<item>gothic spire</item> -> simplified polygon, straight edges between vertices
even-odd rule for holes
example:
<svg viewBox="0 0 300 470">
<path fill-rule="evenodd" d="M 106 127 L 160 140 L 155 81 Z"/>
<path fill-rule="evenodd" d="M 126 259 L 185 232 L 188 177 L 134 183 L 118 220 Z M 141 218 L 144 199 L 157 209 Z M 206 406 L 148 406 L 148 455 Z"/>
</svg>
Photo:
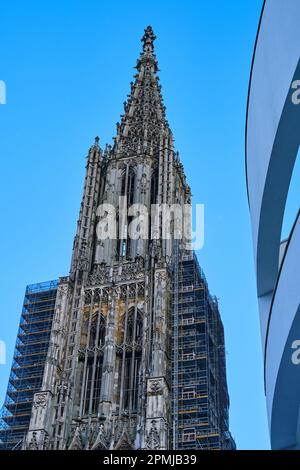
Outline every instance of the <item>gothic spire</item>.
<svg viewBox="0 0 300 470">
<path fill-rule="evenodd" d="M 156 38 L 156 37 L 151 26 L 149 26 L 144 30 L 144 34 L 141 40 L 143 43 L 143 49 L 140 56 L 140 59 L 138 59 L 136 67 L 139 71 L 142 65 L 143 64 L 152 63 L 155 69 L 155 73 L 158 70 L 156 56 L 155 58 L 154 47 L 154 42 Z"/>
<path fill-rule="evenodd" d="M 158 66 L 154 50 L 154 41 L 156 37 L 151 26 L 149 26 L 144 30 L 144 34 L 141 40 L 143 44 L 142 50 L 136 64 L 137 73 L 134 77 L 135 81 L 131 83 L 131 90 L 127 100 L 124 104 L 124 113 L 121 117 L 121 122 L 117 124 L 117 135 L 115 139 L 114 153 L 118 156 L 135 156 L 140 153 L 147 153 L 151 152 L 155 156 L 158 152 L 162 137 L 171 137 L 171 132 L 165 116 L 165 108 L 161 92 L 161 88 L 157 74 Z"/>
</svg>

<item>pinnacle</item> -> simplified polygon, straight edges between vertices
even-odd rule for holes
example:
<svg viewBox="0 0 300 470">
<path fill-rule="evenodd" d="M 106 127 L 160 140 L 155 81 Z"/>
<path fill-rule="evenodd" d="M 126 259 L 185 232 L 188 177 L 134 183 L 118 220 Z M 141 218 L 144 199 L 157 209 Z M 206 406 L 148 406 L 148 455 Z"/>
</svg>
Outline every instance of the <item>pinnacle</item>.
<svg viewBox="0 0 300 470">
<path fill-rule="evenodd" d="M 139 71 L 141 68 L 142 64 L 147 64 L 151 63 L 157 73 L 158 69 L 156 57 L 154 51 L 154 42 L 156 38 L 156 37 L 151 26 L 147 26 L 144 30 L 144 34 L 141 40 L 143 44 L 143 48 L 137 61 L 136 69 Z"/>
<path fill-rule="evenodd" d="M 147 26 L 142 37 L 143 48 L 138 59 L 136 67 L 137 72 L 134 76 L 134 82 L 130 82 L 130 91 L 127 101 L 123 103 L 124 113 L 121 117 L 121 121 L 117 125 L 117 136 L 115 140 L 114 150 L 121 154 L 131 155 L 147 151 L 157 154 L 161 141 L 162 133 L 170 134 L 170 130 L 165 115 L 165 108 L 161 92 L 161 88 L 157 74 L 158 68 L 156 57 L 154 51 L 154 41 L 156 37 L 151 26 Z"/>
<path fill-rule="evenodd" d="M 144 34 L 141 40 L 143 43 L 143 48 L 144 52 L 148 52 L 149 50 L 153 51 L 153 42 L 155 41 L 156 37 L 151 26 L 150 25 L 146 27 L 144 31 Z"/>
</svg>

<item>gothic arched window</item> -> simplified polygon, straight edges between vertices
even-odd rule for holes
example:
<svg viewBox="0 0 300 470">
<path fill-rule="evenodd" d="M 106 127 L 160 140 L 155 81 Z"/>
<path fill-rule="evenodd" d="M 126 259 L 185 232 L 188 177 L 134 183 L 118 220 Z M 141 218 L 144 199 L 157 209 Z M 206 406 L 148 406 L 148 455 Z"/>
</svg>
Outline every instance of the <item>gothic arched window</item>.
<svg viewBox="0 0 300 470">
<path fill-rule="evenodd" d="M 100 347 L 104 345 L 105 331 L 106 324 L 104 315 L 103 314 L 97 311 L 91 323 L 89 345 L 90 348 L 96 347 Z M 100 315 L 100 317 L 97 316 Z"/>
<path fill-rule="evenodd" d="M 157 167 L 153 169 L 151 177 L 151 186 L 150 201 L 151 205 L 153 205 L 157 203 L 158 189 L 158 167 Z M 158 227 L 155 227 L 155 223 L 152 219 L 152 206 L 149 215 L 149 225 L 150 229 L 151 237 L 156 236 L 157 236 L 157 231 Z M 153 221 L 153 225 L 152 227 L 152 223 Z"/>
<path fill-rule="evenodd" d="M 127 196 L 127 213 L 130 206 L 134 203 L 135 181 L 135 169 L 130 165 L 123 173 L 121 181 L 121 189 L 120 196 Z M 118 243 L 118 253 L 119 257 L 124 258 L 129 258 L 131 249 L 131 241 L 128 235 L 128 227 L 133 218 L 132 216 L 127 217 L 127 223 L 123 227 L 123 231 L 122 236 Z"/>
<path fill-rule="evenodd" d="M 98 410 L 100 395 L 102 377 L 103 355 L 103 348 L 105 340 L 106 324 L 106 318 L 100 310 L 95 311 L 91 322 L 89 340 L 87 346 L 90 351 L 94 351 L 94 354 L 88 355 L 86 359 L 85 372 L 83 375 L 83 387 L 82 391 L 83 395 L 83 413 L 87 414 L 91 412 L 95 414 Z M 97 350 L 100 351 L 96 353 Z"/>
<path fill-rule="evenodd" d="M 155 204 L 157 202 L 158 184 L 158 169 L 157 167 L 153 170 L 151 178 L 151 204 Z"/>
<path fill-rule="evenodd" d="M 127 344 L 131 344 L 133 342 L 139 342 L 142 332 L 142 316 L 141 312 L 137 308 L 136 317 L 135 316 L 135 309 L 133 308 L 129 310 L 127 320 L 126 338 L 126 342 Z"/>
<path fill-rule="evenodd" d="M 128 176 L 127 193 L 127 197 L 128 205 L 129 205 L 133 204 L 134 200 L 135 179 L 135 172 L 133 168 L 131 167 L 129 167 Z"/>
<path fill-rule="evenodd" d="M 138 397 L 141 359 L 142 347 L 141 349 L 143 326 L 143 320 L 142 311 L 131 308 L 124 320 L 124 341 L 125 355 L 123 359 L 124 361 L 122 369 L 123 370 L 122 389 L 123 399 L 122 406 L 123 410 L 134 412 L 136 411 L 138 403 Z"/>
<path fill-rule="evenodd" d="M 123 196 L 127 196 L 127 201 L 128 205 L 133 203 L 134 199 L 135 179 L 135 171 L 133 167 L 129 165 L 128 171 L 124 170 L 121 180 L 121 188 L 120 195 Z"/>
<path fill-rule="evenodd" d="M 125 196 L 126 184 L 126 171 L 124 171 L 121 179 L 121 190 L 120 194 L 121 196 Z"/>
</svg>

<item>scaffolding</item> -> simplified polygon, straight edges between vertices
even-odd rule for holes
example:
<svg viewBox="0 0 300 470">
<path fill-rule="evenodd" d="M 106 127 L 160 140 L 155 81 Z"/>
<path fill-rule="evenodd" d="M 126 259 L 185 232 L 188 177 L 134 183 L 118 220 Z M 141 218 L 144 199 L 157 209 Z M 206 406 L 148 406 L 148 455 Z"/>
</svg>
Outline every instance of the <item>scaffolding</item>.
<svg viewBox="0 0 300 470">
<path fill-rule="evenodd" d="M 28 430 L 34 393 L 40 390 L 42 382 L 45 362 L 48 350 L 56 297 L 58 281 L 52 281 L 29 285 L 26 288 L 24 300 L 17 337 L 9 381 L 5 399 L 0 416 L 0 450 L 17 449 L 21 447 L 24 436 Z"/>
<path fill-rule="evenodd" d="M 176 238 L 174 241 L 174 254 L 173 277 L 173 291 L 172 326 L 172 343 L 173 347 L 172 352 L 172 383 L 177 385 L 173 386 L 172 393 L 172 403 L 173 429 L 172 442 L 173 450 L 177 450 L 178 446 L 178 385 L 178 371 L 179 359 L 178 355 L 179 347 L 179 337 L 178 333 L 179 321 L 179 314 L 178 316 L 179 304 L 178 290 L 179 282 L 178 274 L 179 268 L 179 242 Z"/>
<path fill-rule="evenodd" d="M 231 449 L 236 447 L 229 431 L 228 416 L 229 401 L 227 389 L 224 347 L 224 334 L 223 327 L 219 312 L 217 299 L 210 295 L 207 283 L 204 274 L 199 265 L 195 254 L 177 254 L 175 249 L 175 262 L 178 266 L 173 268 L 173 277 L 172 341 L 173 345 L 172 358 L 172 404 L 173 420 L 172 447 L 176 449 L 202 449 L 206 450 Z"/>
</svg>

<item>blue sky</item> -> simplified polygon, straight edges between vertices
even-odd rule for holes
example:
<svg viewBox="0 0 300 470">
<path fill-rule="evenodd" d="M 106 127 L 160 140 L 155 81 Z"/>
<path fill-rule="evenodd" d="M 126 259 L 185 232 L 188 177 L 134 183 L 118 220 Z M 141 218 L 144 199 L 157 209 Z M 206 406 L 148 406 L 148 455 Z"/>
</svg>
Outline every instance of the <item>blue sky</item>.
<svg viewBox="0 0 300 470">
<path fill-rule="evenodd" d="M 262 1 L 218 0 L 211 2 L 195 0 L 177 1 L 65 1 L 42 2 L 28 1 L 2 2 L 0 24 L 1 61 L 0 80 L 5 80 L 7 87 L 7 104 L 0 107 L 0 153 L 1 157 L 0 196 L 2 228 L 0 234 L 0 312 L 0 338 L 7 344 L 7 366 L 0 365 L 0 401 L 4 398 L 24 292 L 26 284 L 55 278 L 68 273 L 73 239 L 81 198 L 86 154 L 96 135 L 100 135 L 101 143 L 111 142 L 134 72 L 134 66 L 141 48 L 140 40 L 144 27 L 151 23 L 157 36 L 156 51 L 160 68 L 160 78 L 168 117 L 193 195 L 194 203 L 205 203 L 205 246 L 199 253 L 199 261 L 204 270 L 212 293 L 218 296 L 225 326 L 231 427 L 239 449 L 269 449 L 269 443 L 263 386 L 262 361 L 250 224 L 246 194 L 244 167 L 244 134 L 246 101 L 251 59 Z"/>
</svg>

